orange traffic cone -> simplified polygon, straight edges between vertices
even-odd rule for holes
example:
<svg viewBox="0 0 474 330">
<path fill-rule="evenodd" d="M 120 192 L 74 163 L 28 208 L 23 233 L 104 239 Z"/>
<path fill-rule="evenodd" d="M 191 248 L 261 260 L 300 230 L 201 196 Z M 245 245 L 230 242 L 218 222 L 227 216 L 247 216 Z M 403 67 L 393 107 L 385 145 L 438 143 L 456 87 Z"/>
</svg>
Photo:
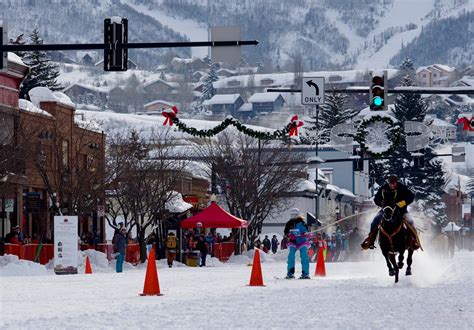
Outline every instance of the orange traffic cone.
<svg viewBox="0 0 474 330">
<path fill-rule="evenodd" d="M 89 259 L 88 255 L 87 257 L 86 255 L 86 263 L 85 270 L 85 274 L 92 274 L 92 270 L 91 265 Z"/>
<path fill-rule="evenodd" d="M 154 248 L 152 248 L 149 254 L 148 258 L 148 262 L 145 280 L 143 293 L 139 294 L 142 296 L 158 295 L 158 296 L 162 295 L 160 292 L 159 282 L 158 277 L 156 265 L 155 254 Z"/>
<path fill-rule="evenodd" d="M 324 277 L 326 276 L 325 263 L 324 259 L 323 248 L 321 247 L 319 247 L 317 259 L 317 262 L 315 272 L 315 276 L 319 276 Z"/>
<path fill-rule="evenodd" d="M 260 258 L 259 249 L 255 249 L 255 251 L 252 268 L 251 276 L 249 286 L 265 286 L 263 282 L 263 278 L 262 274 Z"/>
</svg>

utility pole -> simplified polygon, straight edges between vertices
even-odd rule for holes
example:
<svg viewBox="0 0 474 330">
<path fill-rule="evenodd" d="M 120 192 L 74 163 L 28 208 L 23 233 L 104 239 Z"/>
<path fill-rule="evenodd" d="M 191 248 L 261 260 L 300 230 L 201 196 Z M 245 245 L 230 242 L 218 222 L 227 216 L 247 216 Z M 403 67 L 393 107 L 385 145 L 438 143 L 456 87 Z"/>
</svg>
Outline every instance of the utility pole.
<svg viewBox="0 0 474 330">
<path fill-rule="evenodd" d="M 318 188 L 319 180 L 319 164 L 316 164 L 316 169 L 315 167 L 316 172 L 315 179 L 315 210 L 316 226 L 319 222 L 319 192 Z M 315 104 L 316 116 L 316 128 L 319 132 L 319 106 Z M 318 157 L 319 155 L 318 148 L 319 150 L 319 138 L 316 134 L 315 149 L 315 156 Z"/>
</svg>

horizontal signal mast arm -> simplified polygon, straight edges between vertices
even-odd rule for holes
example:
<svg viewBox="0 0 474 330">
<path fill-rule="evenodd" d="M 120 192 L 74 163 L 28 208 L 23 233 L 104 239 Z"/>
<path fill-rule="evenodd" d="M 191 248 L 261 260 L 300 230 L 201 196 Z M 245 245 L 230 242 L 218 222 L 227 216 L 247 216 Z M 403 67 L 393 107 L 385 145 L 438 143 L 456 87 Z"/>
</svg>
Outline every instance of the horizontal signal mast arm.
<svg viewBox="0 0 474 330">
<path fill-rule="evenodd" d="M 31 51 L 47 51 L 70 50 L 104 49 L 122 49 L 145 48 L 171 48 L 194 47 L 223 47 L 236 46 L 257 45 L 259 44 L 258 40 L 242 40 L 238 41 L 205 41 L 183 42 L 171 42 L 149 43 L 133 43 L 115 44 L 109 43 L 87 44 L 51 44 L 29 45 L 0 45 L 0 52 Z"/>
<path fill-rule="evenodd" d="M 388 89 L 388 94 L 450 94 L 448 95 L 457 94 L 474 94 L 474 87 L 445 87 L 447 88 L 429 87 L 404 86 L 402 87 L 396 87 L 393 89 Z M 360 86 L 355 86 L 353 87 L 348 87 L 344 89 L 331 88 L 325 90 L 325 93 L 369 93 L 369 87 Z M 266 91 L 269 92 L 277 92 L 300 93 L 301 89 L 268 88 Z"/>
</svg>

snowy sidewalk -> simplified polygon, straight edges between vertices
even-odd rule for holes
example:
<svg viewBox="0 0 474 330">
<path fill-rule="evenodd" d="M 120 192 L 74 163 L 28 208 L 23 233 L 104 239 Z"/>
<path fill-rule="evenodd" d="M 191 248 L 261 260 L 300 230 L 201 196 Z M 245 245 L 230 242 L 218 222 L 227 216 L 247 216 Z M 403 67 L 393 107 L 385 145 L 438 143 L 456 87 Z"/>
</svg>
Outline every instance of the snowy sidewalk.
<svg viewBox="0 0 474 330">
<path fill-rule="evenodd" d="M 286 270 L 286 262 L 269 260 L 261 264 L 266 287 L 248 287 L 251 267 L 240 264 L 231 264 L 220 267 L 195 268 L 179 267 L 168 269 L 158 262 L 158 270 L 162 297 L 142 297 L 137 295 L 143 290 L 145 268 L 129 270 L 121 274 L 111 273 L 96 273 L 91 275 L 0 277 L 1 299 L 1 329 L 33 328 L 38 329 L 67 328 L 115 329 L 134 328 L 198 329 L 207 328 L 253 328 L 266 329 L 271 328 L 378 329 L 385 328 L 422 329 L 473 329 L 473 310 L 472 304 L 473 290 L 474 253 L 460 252 L 451 260 L 433 260 L 425 253 L 415 253 L 412 277 L 401 276 L 399 284 L 394 285 L 393 277 L 389 277 L 383 260 L 355 263 L 326 263 L 328 277 L 308 280 L 282 280 Z M 314 274 L 314 263 L 310 271 Z"/>
</svg>

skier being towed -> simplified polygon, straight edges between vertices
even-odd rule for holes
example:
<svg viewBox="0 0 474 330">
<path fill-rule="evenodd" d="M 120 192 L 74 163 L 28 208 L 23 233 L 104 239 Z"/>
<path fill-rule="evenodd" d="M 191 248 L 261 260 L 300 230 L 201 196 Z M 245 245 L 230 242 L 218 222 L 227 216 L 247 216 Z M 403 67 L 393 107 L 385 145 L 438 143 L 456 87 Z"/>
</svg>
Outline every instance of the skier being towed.
<svg viewBox="0 0 474 330">
<path fill-rule="evenodd" d="M 287 222 L 284 230 L 284 234 L 288 240 L 288 249 L 289 247 L 287 274 L 286 278 L 289 279 L 294 278 L 295 268 L 295 255 L 297 250 L 300 250 L 300 255 L 302 267 L 302 274 L 299 279 L 310 279 L 309 272 L 309 265 L 308 248 L 310 245 L 309 235 L 310 236 L 308 227 L 298 209 L 294 207 L 291 211 L 292 218 Z"/>
</svg>

